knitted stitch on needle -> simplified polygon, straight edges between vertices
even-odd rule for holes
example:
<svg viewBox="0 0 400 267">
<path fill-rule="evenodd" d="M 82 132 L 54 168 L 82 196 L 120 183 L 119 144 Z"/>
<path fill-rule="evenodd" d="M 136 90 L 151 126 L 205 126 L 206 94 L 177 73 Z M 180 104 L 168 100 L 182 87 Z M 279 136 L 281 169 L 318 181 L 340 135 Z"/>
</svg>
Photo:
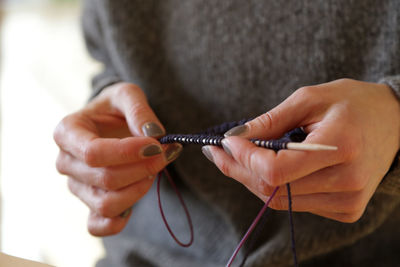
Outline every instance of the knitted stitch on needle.
<svg viewBox="0 0 400 267">
<path fill-rule="evenodd" d="M 171 236 L 180 246 L 187 247 L 191 245 L 194 239 L 193 228 L 192 222 L 187 208 L 182 197 L 173 180 L 166 169 L 158 174 L 157 188 L 158 202 L 161 216 Z M 160 192 L 160 181 L 163 175 L 166 177 L 176 193 L 185 212 L 188 222 L 190 230 L 190 240 L 186 243 L 180 242 L 172 231 L 167 221 L 162 208 Z M 223 134 L 232 128 L 246 123 L 249 120 L 243 120 L 235 122 L 229 122 L 209 128 L 203 132 L 196 134 L 171 134 L 163 137 L 158 141 L 163 144 L 178 142 L 184 145 L 192 144 L 209 145 L 222 146 L 221 142 L 224 137 Z M 307 134 L 300 128 L 297 128 L 287 133 L 281 138 L 277 140 L 250 140 L 257 145 L 274 150 L 276 151 L 287 148 L 287 144 L 291 142 L 301 142 L 306 138 Z M 260 220 L 266 212 L 270 202 L 280 187 L 276 187 L 271 195 L 268 199 L 235 249 L 226 266 L 231 266 L 239 251 L 256 227 Z M 290 185 L 286 185 L 288 196 L 288 207 L 290 231 L 291 235 L 291 244 L 293 256 L 294 266 L 298 266 L 295 244 L 294 233 L 294 227 L 292 215 L 292 202 L 291 198 Z M 248 255 L 245 256 L 240 265 L 240 267 L 244 265 Z M 252 243 L 254 243 L 256 239 L 252 239 Z"/>
<path fill-rule="evenodd" d="M 232 128 L 243 124 L 249 120 L 243 120 L 236 122 L 230 122 L 221 124 L 214 127 L 209 128 L 203 132 L 196 134 L 170 134 L 163 137 L 158 141 L 163 144 L 178 142 L 184 145 L 189 144 L 209 145 L 222 146 L 221 142 L 224 138 L 223 134 Z M 282 149 L 286 149 L 287 143 L 292 142 L 300 142 L 304 140 L 307 135 L 301 128 L 297 128 L 287 133 L 281 138 L 278 140 L 268 140 L 251 139 L 252 142 L 259 146 L 266 148 L 272 149 L 277 151 Z"/>
</svg>

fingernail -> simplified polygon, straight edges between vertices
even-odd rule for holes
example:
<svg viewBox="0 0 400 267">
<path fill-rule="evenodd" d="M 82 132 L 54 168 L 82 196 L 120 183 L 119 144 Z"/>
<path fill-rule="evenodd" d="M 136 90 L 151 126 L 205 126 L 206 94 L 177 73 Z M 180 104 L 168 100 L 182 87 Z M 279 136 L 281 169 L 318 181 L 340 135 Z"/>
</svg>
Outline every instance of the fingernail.
<svg viewBox="0 0 400 267">
<path fill-rule="evenodd" d="M 244 125 L 237 126 L 231 129 L 224 134 L 225 137 L 234 136 L 239 136 L 244 134 L 248 131 L 248 127 L 245 123 Z"/>
<path fill-rule="evenodd" d="M 154 180 L 156 177 L 156 175 L 151 175 L 147 177 L 149 180 Z"/>
<path fill-rule="evenodd" d="M 157 124 L 153 122 L 147 122 L 149 123 L 145 123 L 142 127 L 142 130 L 145 136 L 152 137 L 160 137 L 164 135 L 165 135 L 165 133 L 163 129 Z"/>
<path fill-rule="evenodd" d="M 232 157 L 232 153 L 227 144 L 227 142 L 224 138 L 221 143 L 222 143 L 222 148 L 223 146 L 224 151 Z"/>
<path fill-rule="evenodd" d="M 132 210 L 132 207 L 131 207 L 127 209 L 122 213 L 120 215 L 121 218 L 125 218 L 129 216 Z"/>
<path fill-rule="evenodd" d="M 155 144 L 151 144 L 146 146 L 142 149 L 141 155 L 144 157 L 149 157 L 162 153 L 162 149 L 159 145 Z"/>
<path fill-rule="evenodd" d="M 178 143 L 174 143 L 169 145 L 165 153 L 166 160 L 169 162 L 173 161 L 174 160 L 178 157 L 182 150 L 182 145 Z"/>
<path fill-rule="evenodd" d="M 213 157 L 210 150 L 209 146 L 203 146 L 202 148 L 202 152 L 206 157 L 206 158 L 212 162 L 214 162 Z"/>
</svg>

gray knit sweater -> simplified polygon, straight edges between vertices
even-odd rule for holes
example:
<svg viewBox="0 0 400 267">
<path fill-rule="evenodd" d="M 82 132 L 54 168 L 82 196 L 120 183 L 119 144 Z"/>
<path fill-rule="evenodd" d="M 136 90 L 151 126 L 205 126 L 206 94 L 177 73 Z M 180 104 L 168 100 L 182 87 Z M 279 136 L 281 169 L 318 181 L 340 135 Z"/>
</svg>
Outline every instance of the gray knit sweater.
<svg viewBox="0 0 400 267">
<path fill-rule="evenodd" d="M 274 107 L 301 86 L 322 83 L 344 77 L 373 82 L 386 82 L 400 95 L 400 37 L 400 0 L 365 0 L 361 1 L 339 0 L 288 1 L 265 0 L 228 0 L 214 1 L 192 0 L 86 0 L 82 19 L 87 46 L 92 56 L 104 64 L 104 71 L 93 79 L 94 96 L 104 87 L 117 81 L 137 83 L 145 91 L 154 110 L 169 133 L 192 133 L 222 122 L 254 117 Z M 172 241 L 160 218 L 154 190 L 150 191 L 134 208 L 130 222 L 122 233 L 104 239 L 107 255 L 97 266 L 223 266 L 263 203 L 238 183 L 223 176 L 201 153 L 199 147 L 187 147 L 180 158 L 173 164 L 174 174 L 192 215 L 195 231 L 195 242 L 191 248 L 181 248 Z M 356 223 L 346 224 L 305 213 L 294 213 L 298 255 L 302 266 L 398 266 L 400 262 L 400 215 L 398 205 L 400 201 L 400 169 L 396 159 L 391 170 L 386 176 L 371 200 L 362 218 Z M 272 211 L 247 262 L 247 266 L 292 266 L 287 212 Z M 168 185 L 163 184 L 162 195 L 168 219 L 182 240 L 188 237 L 188 229 L 182 212 L 179 208 L 174 194 Z M 244 247 L 239 256 L 236 265 L 248 248 Z"/>
</svg>

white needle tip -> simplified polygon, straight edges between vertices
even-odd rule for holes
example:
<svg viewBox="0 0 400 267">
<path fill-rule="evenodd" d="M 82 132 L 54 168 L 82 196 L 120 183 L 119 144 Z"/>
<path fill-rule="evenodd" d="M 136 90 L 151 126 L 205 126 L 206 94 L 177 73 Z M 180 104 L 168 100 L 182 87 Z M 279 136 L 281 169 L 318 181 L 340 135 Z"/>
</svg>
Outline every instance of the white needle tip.
<svg viewBox="0 0 400 267">
<path fill-rule="evenodd" d="M 312 151 L 333 151 L 339 149 L 335 146 L 326 145 L 320 144 L 313 144 L 299 143 L 289 142 L 287 145 L 287 149 L 293 150 Z"/>
</svg>

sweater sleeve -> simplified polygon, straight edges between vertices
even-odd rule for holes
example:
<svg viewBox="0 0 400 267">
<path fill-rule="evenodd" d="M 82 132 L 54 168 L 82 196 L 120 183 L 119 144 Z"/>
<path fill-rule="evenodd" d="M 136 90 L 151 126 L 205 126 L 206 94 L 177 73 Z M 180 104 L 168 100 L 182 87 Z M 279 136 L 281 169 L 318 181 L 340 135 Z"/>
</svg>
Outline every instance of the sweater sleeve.
<svg viewBox="0 0 400 267">
<path fill-rule="evenodd" d="M 384 178 L 376 191 L 379 192 L 385 193 L 387 194 L 400 196 L 400 150 L 395 157 L 394 161 L 389 171 Z M 400 102 L 400 75 L 396 76 L 388 76 L 381 79 L 378 83 L 383 83 L 389 86 L 393 91 L 397 97 Z"/>
<path fill-rule="evenodd" d="M 81 21 L 85 44 L 90 55 L 96 60 L 103 64 L 103 70 L 92 78 L 92 92 L 89 99 L 93 98 L 97 95 L 106 87 L 121 80 L 114 67 L 111 58 L 110 59 L 104 36 L 103 24 L 99 12 L 99 5 L 95 2 L 98 0 L 85 0 L 83 6 Z"/>
<path fill-rule="evenodd" d="M 389 86 L 393 91 L 400 101 L 400 75 L 395 75 L 397 76 L 389 76 L 382 78 L 379 82 L 379 83 L 383 83 Z"/>
</svg>

